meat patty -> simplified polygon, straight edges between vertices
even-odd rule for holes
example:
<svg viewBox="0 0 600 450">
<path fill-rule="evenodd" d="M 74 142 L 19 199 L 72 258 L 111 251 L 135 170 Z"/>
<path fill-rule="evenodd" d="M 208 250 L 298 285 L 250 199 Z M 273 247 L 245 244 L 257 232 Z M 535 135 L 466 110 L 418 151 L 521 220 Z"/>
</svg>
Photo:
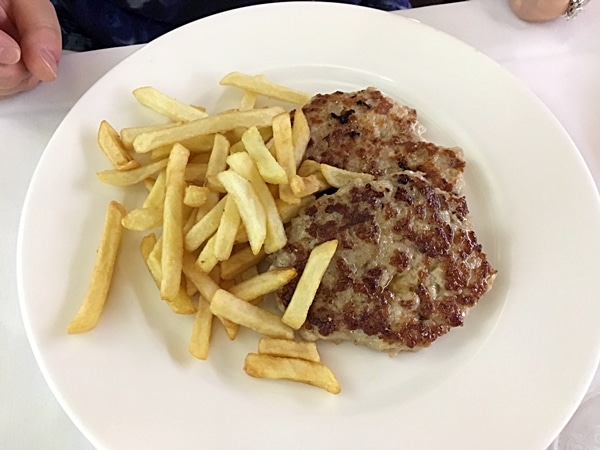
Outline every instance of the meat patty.
<svg viewBox="0 0 600 450">
<path fill-rule="evenodd" d="M 422 128 L 417 119 L 417 114 L 415 110 L 400 104 L 385 96 L 376 88 L 368 88 L 363 90 L 349 93 L 339 92 L 316 95 L 303 109 L 311 130 L 311 140 L 306 151 L 306 158 L 353 171 L 370 173 L 377 177 L 402 170 L 420 171 L 434 186 L 447 191 L 460 193 L 462 188 L 462 176 L 465 166 L 461 149 L 442 147 L 421 139 Z"/>
<path fill-rule="evenodd" d="M 371 182 L 358 182 L 340 189 L 331 195 L 323 195 L 292 221 L 288 228 L 288 245 L 273 256 L 272 264 L 277 267 L 295 267 L 301 274 L 311 250 L 320 243 L 338 238 L 338 248 L 325 274 L 300 335 L 306 339 L 347 340 L 389 353 L 426 347 L 453 327 L 462 326 L 465 315 L 491 287 L 496 273 L 483 252 L 470 223 L 465 198 L 436 187 L 427 179 L 416 173 L 405 171 L 384 176 Z M 296 286 L 296 280 L 283 288 L 276 294 L 282 308 L 286 307 Z"/>
</svg>

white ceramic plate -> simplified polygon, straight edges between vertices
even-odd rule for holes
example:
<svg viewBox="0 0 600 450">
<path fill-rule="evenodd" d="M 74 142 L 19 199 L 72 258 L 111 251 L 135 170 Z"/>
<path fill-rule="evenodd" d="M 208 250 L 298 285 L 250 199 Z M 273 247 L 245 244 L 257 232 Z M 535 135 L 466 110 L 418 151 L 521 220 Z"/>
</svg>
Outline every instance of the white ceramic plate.
<svg viewBox="0 0 600 450">
<path fill-rule="evenodd" d="M 108 449 L 161 448 L 299 448 L 540 449 L 548 445 L 568 420 L 584 394 L 598 362 L 600 304 L 597 299 L 600 210 L 596 191 L 576 149 L 561 127 L 536 98 L 489 59 L 447 35 L 413 21 L 371 9 L 331 4 L 289 4 L 247 8 L 211 17 L 182 28 L 150 44 L 108 73 L 75 105 L 53 137 L 34 176 L 23 213 L 18 252 L 19 287 L 26 328 L 41 369 L 62 406 L 95 446 Z M 109 166 L 94 142 L 99 120 L 107 119 L 117 128 L 157 121 L 155 114 L 140 107 L 129 93 L 137 86 L 151 85 L 181 99 L 216 110 L 237 99 L 218 85 L 220 77 L 232 70 L 265 74 L 275 81 L 314 93 L 376 86 L 393 97 L 417 108 L 432 140 L 465 148 L 467 195 L 481 242 L 499 271 L 496 286 L 468 316 L 465 326 L 440 339 L 428 350 L 394 358 L 351 345 L 321 345 L 322 357 L 338 376 L 344 389 L 338 397 L 308 386 L 253 379 L 242 372 L 243 356 L 256 348 L 257 335 L 245 330 L 234 344 L 218 331 L 208 362 L 195 361 L 186 351 L 192 318 L 173 315 L 159 299 L 138 255 L 139 235 L 127 233 L 107 307 L 95 331 L 70 337 L 64 329 L 78 308 L 87 286 L 107 202 L 115 197 L 131 208 L 142 194 L 101 185 L 94 173 Z"/>
</svg>

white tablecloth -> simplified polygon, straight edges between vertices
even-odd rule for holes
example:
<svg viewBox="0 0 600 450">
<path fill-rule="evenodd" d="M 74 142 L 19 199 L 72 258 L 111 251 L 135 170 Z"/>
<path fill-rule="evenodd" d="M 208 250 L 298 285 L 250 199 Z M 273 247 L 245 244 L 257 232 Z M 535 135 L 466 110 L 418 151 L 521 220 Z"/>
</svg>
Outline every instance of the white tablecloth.
<svg viewBox="0 0 600 450">
<path fill-rule="evenodd" d="M 17 294 L 15 257 L 19 218 L 30 179 L 47 142 L 64 116 L 82 94 L 105 72 L 140 47 L 129 47 L 78 54 L 64 54 L 61 62 L 58 80 L 29 92 L 0 102 L 0 170 L 2 234 L 0 241 L 1 266 L 0 275 L 0 378 L 0 447 L 8 449 L 93 449 L 91 445 L 65 414 L 48 388 L 34 359 L 25 334 Z M 399 12 L 452 35 L 470 44 L 493 59 L 528 86 L 553 112 L 574 140 L 595 179 L 596 186 L 600 186 L 600 130 L 597 125 L 600 114 L 600 35 L 597 30 L 600 19 L 600 2 L 591 1 L 584 14 L 571 21 L 559 20 L 543 24 L 527 24 L 514 17 L 504 0 L 473 0 L 467 2 L 421 8 Z M 600 375 L 596 374 L 587 396 L 600 391 Z M 600 425 L 600 409 L 593 420 Z"/>
</svg>

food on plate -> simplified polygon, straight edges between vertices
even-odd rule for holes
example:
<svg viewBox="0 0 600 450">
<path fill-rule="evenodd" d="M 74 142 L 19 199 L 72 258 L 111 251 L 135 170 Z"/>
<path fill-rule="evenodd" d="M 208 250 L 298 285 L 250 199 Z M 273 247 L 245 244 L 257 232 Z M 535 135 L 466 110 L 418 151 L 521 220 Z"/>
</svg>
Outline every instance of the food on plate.
<svg viewBox="0 0 600 450">
<path fill-rule="evenodd" d="M 100 244 L 97 254 L 91 278 L 86 295 L 80 308 L 75 316 L 68 325 L 67 331 L 70 335 L 89 331 L 95 327 L 103 310 L 109 291 L 120 246 L 123 232 L 121 221 L 125 214 L 125 208 L 119 203 L 111 200 L 107 210 Z"/>
<path fill-rule="evenodd" d="M 102 245 L 97 265 L 90 290 L 102 292 L 95 300 L 87 298 L 68 332 L 82 332 L 93 328 L 104 303 L 122 229 L 143 233 L 139 252 L 157 289 L 157 296 L 174 312 L 190 319 L 189 353 L 201 360 L 208 358 L 215 326 L 219 322 L 232 342 L 244 328 L 261 336 L 257 353 L 247 354 L 243 369 L 253 377 L 299 381 L 339 394 L 341 388 L 332 370 L 321 361 L 315 341 L 319 339 L 348 340 L 390 353 L 429 346 L 437 337 L 462 324 L 464 315 L 492 285 L 495 273 L 475 236 L 461 188 L 465 164 L 461 149 L 440 147 L 424 140 L 415 110 L 393 101 L 373 87 L 356 92 L 309 95 L 272 82 L 261 75 L 252 76 L 234 72 L 224 77 L 219 84 L 241 90 L 238 106 L 214 113 L 174 98 L 148 85 L 132 92 L 139 102 L 162 117 L 162 123 L 129 124 L 118 133 L 106 120 L 100 124 L 98 143 L 113 167 L 97 173 L 99 180 L 115 186 L 145 186 L 145 199 L 127 210 L 113 202 Z"/>
<path fill-rule="evenodd" d="M 305 339 L 349 340 L 375 349 L 392 353 L 426 347 L 453 327 L 462 325 L 465 314 L 491 286 L 495 273 L 476 238 L 469 220 L 465 199 L 432 186 L 422 175 L 402 171 L 368 182 L 359 180 L 329 195 L 324 195 L 302 211 L 290 224 L 287 247 L 276 254 L 274 267 L 293 267 L 302 275 L 311 249 L 323 242 L 338 239 L 338 248 L 322 280 L 300 334 Z M 292 280 L 278 292 L 279 301 L 286 312 L 296 293 L 296 281 Z"/>
<path fill-rule="evenodd" d="M 462 325 L 466 314 L 492 286 L 496 273 L 478 242 L 470 220 L 466 198 L 461 196 L 465 163 L 460 149 L 441 147 L 423 140 L 415 110 L 392 101 L 373 87 L 358 92 L 318 94 L 303 109 L 311 130 L 311 138 L 304 157 L 321 163 L 321 173 L 347 171 L 371 174 L 371 178 L 353 177 L 333 193 L 321 196 L 293 219 L 287 231 L 288 245 L 274 256 L 274 267 L 294 267 L 302 275 L 310 250 L 326 241 L 338 239 L 339 245 L 299 333 L 305 339 L 349 340 L 389 354 L 426 347 L 453 328 Z M 295 293 L 297 279 L 280 289 L 278 297 L 282 310 L 287 311 Z"/>
<path fill-rule="evenodd" d="M 249 353 L 246 357 L 244 364 L 244 370 L 248 375 L 259 378 L 277 379 L 281 379 L 300 382 L 322 388 L 334 394 L 341 393 L 341 388 L 339 382 L 329 367 L 321 363 L 310 361 L 305 359 L 275 356 L 257 353 Z"/>
<path fill-rule="evenodd" d="M 416 110 L 400 104 L 385 96 L 374 87 L 355 92 L 336 92 L 329 94 L 317 94 L 303 109 L 311 131 L 311 142 L 306 151 L 305 158 L 350 171 L 367 173 L 377 176 L 401 170 L 408 170 L 422 173 L 433 185 L 444 190 L 461 193 L 465 163 L 462 150 L 458 147 L 450 148 L 438 146 L 421 138 L 423 128 L 417 120 Z"/>
</svg>

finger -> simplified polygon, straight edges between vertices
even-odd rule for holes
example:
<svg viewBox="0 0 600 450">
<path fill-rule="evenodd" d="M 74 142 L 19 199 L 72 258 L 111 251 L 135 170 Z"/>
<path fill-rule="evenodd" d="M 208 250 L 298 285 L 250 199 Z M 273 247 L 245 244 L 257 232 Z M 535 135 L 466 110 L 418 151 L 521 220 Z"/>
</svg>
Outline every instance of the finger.
<svg viewBox="0 0 600 450">
<path fill-rule="evenodd" d="M 39 79 L 31 74 L 22 62 L 10 65 L 0 65 L 0 98 L 10 96 L 20 92 L 28 90 L 36 86 L 40 81 Z"/>
<path fill-rule="evenodd" d="M 14 1 L 14 21 L 20 37 L 22 59 L 29 70 L 35 77 L 43 81 L 51 81 L 56 78 L 58 65 L 61 54 L 62 41 L 59 23 L 53 5 L 47 0 Z"/>
<path fill-rule="evenodd" d="M 0 31 L 0 65 L 7 64 L 11 65 L 16 63 L 20 60 L 21 56 L 21 52 L 19 44 L 8 34 L 1 30 Z"/>
</svg>

